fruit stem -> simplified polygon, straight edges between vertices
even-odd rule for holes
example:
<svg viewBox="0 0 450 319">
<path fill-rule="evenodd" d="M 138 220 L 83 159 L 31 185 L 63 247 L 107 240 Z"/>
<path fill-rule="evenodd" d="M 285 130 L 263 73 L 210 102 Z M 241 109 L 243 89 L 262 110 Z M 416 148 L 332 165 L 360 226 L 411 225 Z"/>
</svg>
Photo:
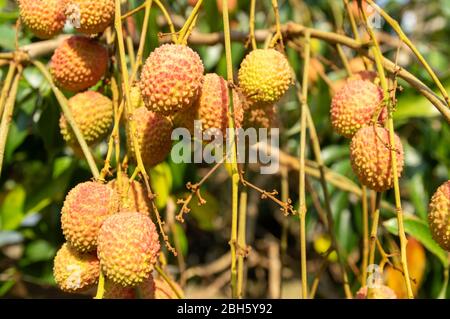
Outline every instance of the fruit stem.
<svg viewBox="0 0 450 319">
<path fill-rule="evenodd" d="M 131 73 L 130 79 L 130 83 L 133 83 L 134 79 L 136 78 L 137 72 L 139 68 L 142 64 L 142 58 L 145 45 L 147 37 L 147 33 L 150 15 L 151 9 L 153 3 L 152 0 L 148 1 L 146 1 L 145 6 L 145 11 L 140 40 L 138 49 L 137 54 L 135 60 L 136 61 Z"/>
<path fill-rule="evenodd" d="M 247 206 L 247 188 L 243 187 L 240 194 L 239 209 L 238 235 L 237 242 L 239 250 L 238 253 L 237 286 L 237 294 L 238 298 L 244 298 L 243 284 L 244 286 L 244 259 L 247 255 L 246 240 L 246 228 Z"/>
<path fill-rule="evenodd" d="M 179 299 L 183 299 L 183 297 L 167 274 L 157 265 L 153 265 L 155 269 L 158 273 L 170 287 L 177 297 Z"/>
<path fill-rule="evenodd" d="M 234 93 L 230 85 L 228 90 L 229 102 L 228 120 L 229 122 L 229 139 L 231 142 L 231 153 L 230 151 L 232 172 L 231 176 L 232 182 L 232 208 L 231 237 L 229 242 L 231 255 L 231 281 L 232 297 L 234 298 L 238 297 L 237 292 L 237 284 L 236 253 L 237 237 L 238 215 L 238 202 L 239 180 L 239 174 L 237 162 L 236 143 L 235 138 L 233 108 L 233 95 Z M 229 18 L 228 5 L 228 0 L 223 0 L 222 4 L 223 10 L 224 37 L 227 69 L 227 80 L 231 85 L 233 82 L 233 68 L 232 61 L 231 42 Z M 202 0 L 199 1 L 201 4 Z"/>
<path fill-rule="evenodd" d="M 271 48 L 275 47 L 275 46 L 279 40 L 280 42 L 281 48 L 284 52 L 284 44 L 281 29 L 280 19 L 279 15 L 278 0 L 272 0 L 272 7 L 274 12 L 276 25 L 276 32 L 272 39 L 271 40 L 269 46 Z"/>
<path fill-rule="evenodd" d="M 435 73 L 419 51 L 405 34 L 396 20 L 394 19 L 388 14 L 380 7 L 371 0 L 366 0 L 386 21 L 392 27 L 399 37 L 411 50 L 423 66 L 428 73 L 439 89 L 444 98 L 447 103 L 447 106 L 450 106 L 450 100 L 448 95 L 444 87 Z"/>
<path fill-rule="evenodd" d="M 250 5 L 250 9 L 249 28 L 249 40 L 251 44 L 253 50 L 257 49 L 257 46 L 255 34 L 255 10 L 256 0 L 251 0 Z"/>
<path fill-rule="evenodd" d="M 44 76 L 50 85 L 62 110 L 65 117 L 73 131 L 81 148 L 94 178 L 97 179 L 99 178 L 99 172 L 96 164 L 92 154 L 89 147 L 86 142 L 75 120 L 72 115 L 67 99 L 59 89 L 54 83 L 50 74 L 46 68 L 41 62 L 36 60 L 31 61 Z"/>
<path fill-rule="evenodd" d="M 397 167 L 397 154 L 395 148 L 395 141 L 393 115 L 393 106 L 390 99 L 388 83 L 385 75 L 382 61 L 383 57 L 377 40 L 373 30 L 369 22 L 365 11 L 362 7 L 360 0 L 357 4 L 362 15 L 369 35 L 373 43 L 372 50 L 374 57 L 382 88 L 384 92 L 384 99 L 388 109 L 388 118 L 387 122 L 389 133 L 389 137 L 391 161 L 391 165 L 393 178 L 395 198 L 395 203 L 397 215 L 398 227 L 398 235 L 400 240 L 401 260 L 401 264 L 408 298 L 414 298 L 411 285 L 406 253 L 407 239 L 405 233 L 403 219 L 403 214 L 401 202 L 401 196 L 399 186 Z"/>
<path fill-rule="evenodd" d="M 301 100 L 301 112 L 300 125 L 301 129 L 300 136 L 300 151 L 299 160 L 300 164 L 299 175 L 299 206 L 300 228 L 300 247 L 301 273 L 302 299 L 307 299 L 308 297 L 307 259 L 306 254 L 306 218 L 307 210 L 305 188 L 305 163 L 306 137 L 307 115 L 308 84 L 308 77 L 310 58 L 310 32 L 305 32 L 304 63 L 302 87 Z"/>
<path fill-rule="evenodd" d="M 203 0 L 199 0 L 194 7 L 190 15 L 186 21 L 182 28 L 179 32 L 179 35 L 175 42 L 175 43 L 180 44 L 186 43 L 185 42 L 185 38 L 187 42 L 187 38 L 189 37 L 190 31 L 192 31 L 191 26 L 196 20 L 200 8 L 203 2 Z"/>
<path fill-rule="evenodd" d="M 12 83 L 13 78 L 16 73 L 17 65 L 14 61 L 9 62 L 9 67 L 8 72 L 3 83 L 3 85 L 0 96 L 0 117 L 2 116 L 5 105 L 5 102 Z"/>
<path fill-rule="evenodd" d="M 97 287 L 97 291 L 95 296 L 94 299 L 103 299 L 104 294 L 104 290 L 105 278 L 103 273 L 100 269 L 99 279 Z"/>
<path fill-rule="evenodd" d="M 362 255 L 361 278 L 361 284 L 363 288 L 366 284 L 369 250 L 369 236 L 368 207 L 367 194 L 367 190 L 366 186 L 362 186 L 362 210 L 363 232 L 363 244 Z"/>
<path fill-rule="evenodd" d="M 122 79 L 125 90 L 124 94 L 125 98 L 125 113 L 127 114 L 126 119 L 131 131 L 132 145 L 133 145 L 137 164 L 137 169 L 141 174 L 144 180 L 152 205 L 153 212 L 155 213 L 160 231 L 167 249 L 173 253 L 176 257 L 176 251 L 168 241 L 168 236 L 165 234 L 159 212 L 155 203 L 154 196 L 149 182 L 149 178 L 142 160 L 138 142 L 137 143 L 136 129 L 132 113 L 132 106 L 130 94 L 130 89 L 128 73 L 125 54 L 125 49 L 123 37 L 121 14 L 120 0 L 115 0 L 115 28 L 117 35 L 117 39 L 119 51 L 120 65 L 122 72 Z M 130 178 L 130 183 L 133 181 Z"/>
<path fill-rule="evenodd" d="M 0 175 L 1 175 L 6 144 L 9 131 L 13 115 L 14 107 L 17 94 L 20 77 L 21 77 L 22 69 L 19 67 L 17 74 L 14 77 L 9 95 L 6 100 L 4 111 L 2 115 L 0 127 Z"/>
</svg>

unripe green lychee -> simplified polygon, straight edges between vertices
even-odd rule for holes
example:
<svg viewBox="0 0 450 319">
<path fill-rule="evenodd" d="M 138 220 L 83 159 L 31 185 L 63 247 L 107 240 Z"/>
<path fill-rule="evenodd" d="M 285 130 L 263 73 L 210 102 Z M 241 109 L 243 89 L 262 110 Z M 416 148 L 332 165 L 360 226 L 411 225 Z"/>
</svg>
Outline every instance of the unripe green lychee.
<svg viewBox="0 0 450 319">
<path fill-rule="evenodd" d="M 108 53 L 105 47 L 100 44 L 96 41 L 82 36 L 72 36 L 61 44 L 55 51 L 52 57 L 50 65 L 51 75 L 58 86 L 72 92 L 76 92 L 84 90 L 96 84 L 104 75 L 107 69 L 108 63 Z"/>
<path fill-rule="evenodd" d="M 29 28 L 37 37 L 44 39 L 50 38 L 61 32 L 64 27 L 66 19 L 65 12 L 66 0 L 18 0 L 19 12 L 20 18 L 23 24 Z"/>
<path fill-rule="evenodd" d="M 58 251 L 55 257 L 53 271 L 55 280 L 61 290 L 68 292 L 79 292 L 91 288 L 98 280 L 100 269 L 100 264 L 95 253 L 81 253 L 66 243 Z"/>
<path fill-rule="evenodd" d="M 104 31 L 114 20 L 115 6 L 115 0 L 68 0 L 68 4 L 66 10 L 66 14 L 73 22 L 75 29 L 80 32 L 86 34 L 96 34 Z"/>
<path fill-rule="evenodd" d="M 359 289 L 356 295 L 356 299 L 397 299 L 397 297 L 395 293 L 392 289 L 385 285 L 380 285 L 371 289 L 370 295 L 368 297 L 368 287 L 366 286 Z"/>
<path fill-rule="evenodd" d="M 357 79 L 358 80 L 347 81 L 343 87 L 334 95 L 332 99 L 330 112 L 331 114 L 331 123 L 334 130 L 339 134 L 350 139 L 355 134 L 357 130 L 369 124 L 375 112 L 379 110 L 383 100 L 383 93 L 381 89 L 371 82 Z M 384 114 L 379 120 L 383 121 Z"/>
<path fill-rule="evenodd" d="M 450 181 L 447 181 L 438 188 L 432 197 L 429 206 L 429 210 L 428 219 L 430 227 L 431 232 L 434 240 L 446 251 L 450 251 Z"/>
<path fill-rule="evenodd" d="M 174 118 L 174 121 L 178 127 L 184 127 L 189 129 L 191 133 L 194 131 L 194 120 L 201 121 L 203 132 L 210 130 L 218 130 L 226 138 L 226 130 L 229 126 L 228 118 L 229 98 L 229 92 L 227 82 L 220 76 L 214 73 L 204 75 L 203 84 L 199 98 L 196 101 L 190 108 L 185 111 L 177 113 Z M 237 92 L 233 92 L 233 99 L 234 121 L 235 128 L 242 127 L 243 113 L 242 103 Z"/>
<path fill-rule="evenodd" d="M 132 110 L 134 110 L 141 107 L 144 107 L 145 105 L 142 98 L 139 86 L 137 85 L 132 85 L 130 89 L 130 94 L 131 106 Z"/>
<path fill-rule="evenodd" d="M 121 212 L 138 212 L 149 215 L 150 209 L 150 201 L 148 193 L 142 184 L 135 180 L 134 179 L 130 185 L 129 181 L 130 181 L 126 174 L 122 173 L 121 178 L 121 186 L 120 188 L 117 179 L 114 179 L 107 184 L 112 187 L 121 198 L 121 204 L 119 210 Z"/>
<path fill-rule="evenodd" d="M 199 55 L 187 46 L 175 44 L 164 44 L 153 51 L 148 58 L 145 63 L 142 70 L 140 83 L 141 93 L 145 104 L 149 110 L 165 115 L 172 115 L 191 106 L 198 97 L 202 84 L 204 68 Z"/>
<path fill-rule="evenodd" d="M 155 299 L 178 299 L 178 297 L 171 286 L 163 279 L 159 278 L 155 278 L 154 280 L 155 284 Z M 172 281 L 174 287 L 177 291 L 180 296 L 183 296 L 183 291 L 179 285 L 179 284 L 174 281 Z"/>
<path fill-rule="evenodd" d="M 90 91 L 77 94 L 69 99 L 68 103 L 73 117 L 84 138 L 88 145 L 94 145 L 102 140 L 107 134 L 113 122 L 113 108 L 112 101 L 107 97 L 97 92 Z M 80 147 L 74 133 L 63 114 L 61 114 L 60 121 L 60 131 L 65 141 L 74 148 Z"/>
<path fill-rule="evenodd" d="M 109 280 L 105 280 L 104 293 L 103 298 L 106 299 L 155 299 L 155 283 L 151 274 L 144 282 L 139 285 L 135 287 L 124 287 Z"/>
<path fill-rule="evenodd" d="M 98 233 L 102 224 L 107 217 L 117 212 L 119 207 L 119 198 L 115 191 L 109 186 L 96 182 L 88 182 L 80 183 L 71 190 L 66 197 L 61 214 L 61 219 L 62 229 L 65 237 L 70 244 L 80 252 L 86 252 L 95 250 L 97 243 L 97 239 Z"/>
<path fill-rule="evenodd" d="M 387 190 L 393 187 L 393 175 L 391 161 L 391 153 L 389 141 L 389 131 L 385 128 L 369 126 L 358 130 L 351 140 L 350 147 L 350 158 L 352 167 L 354 172 L 357 176 L 362 185 L 364 185 L 378 192 Z M 393 147 L 397 155 L 397 172 L 399 178 L 403 169 L 404 163 L 403 148 L 399 137 L 395 134 L 395 144 Z"/>
<path fill-rule="evenodd" d="M 243 61 L 240 67 L 238 77 L 240 87 L 247 98 L 253 102 L 268 103 L 276 103 L 285 93 L 293 82 L 293 75 L 287 58 L 281 53 L 273 49 L 257 49 L 248 54 Z"/>
<path fill-rule="evenodd" d="M 155 225 L 148 216 L 141 213 L 133 212 L 123 212 L 111 216 L 103 223 L 98 236 L 98 254 L 102 270 L 108 279 L 123 286 L 136 286 L 148 279 L 159 254 L 160 246 Z"/>
<path fill-rule="evenodd" d="M 131 120 L 133 121 L 135 128 L 135 135 L 140 151 L 143 162 L 145 166 L 154 166 L 164 160 L 170 152 L 172 145 L 171 135 L 172 131 L 172 122 L 164 116 L 151 111 L 144 107 L 141 107 L 133 111 Z M 127 140 L 129 153 L 132 158 L 135 158 L 135 152 L 134 145 L 131 133 L 131 129 L 130 125 L 127 125 Z"/>
</svg>

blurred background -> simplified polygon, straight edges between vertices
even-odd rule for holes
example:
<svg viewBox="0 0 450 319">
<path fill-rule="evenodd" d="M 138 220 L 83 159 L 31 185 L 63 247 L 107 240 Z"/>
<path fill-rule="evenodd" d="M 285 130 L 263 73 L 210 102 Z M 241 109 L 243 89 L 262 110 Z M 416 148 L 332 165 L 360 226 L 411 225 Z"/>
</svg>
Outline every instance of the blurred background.
<svg viewBox="0 0 450 319">
<path fill-rule="evenodd" d="M 87 164 L 66 146 L 59 131 L 60 108 L 48 84 L 39 72 L 31 65 L 25 69 L 20 85 L 0 182 L 0 297 L 17 298 L 60 298 L 71 297 L 88 298 L 90 295 L 66 295 L 55 286 L 52 271 L 54 255 L 64 241 L 60 226 L 60 210 L 66 193 L 75 185 L 92 178 Z M 228 172 L 224 167 L 214 173 L 202 187 L 202 193 L 207 202 L 201 207 L 193 200 L 190 213 L 182 224 L 173 219 L 181 207 L 175 203 L 187 194 L 186 183 L 199 181 L 210 169 L 206 164 L 175 164 L 169 160 L 151 169 L 152 187 L 158 195 L 157 203 L 164 216 L 171 242 L 176 244 L 180 256 L 176 258 L 166 252 L 167 270 L 183 286 L 187 298 L 206 298 L 229 297 L 229 244 L 231 209 L 231 189 Z M 416 295 L 421 298 L 450 297 L 444 286 L 446 269 L 448 275 L 448 256 L 431 238 L 427 223 L 427 209 L 429 199 L 437 187 L 449 178 L 450 158 L 450 127 L 431 104 L 408 84 L 399 81 L 403 89 L 398 95 L 398 104 L 394 116 L 396 133 L 401 137 L 405 151 L 405 169 L 400 182 L 404 210 L 407 215 L 405 225 L 409 237 L 408 258 Z M 248 199 L 247 244 L 251 247 L 246 263 L 246 297 L 279 298 L 298 298 L 300 294 L 299 221 L 297 216 L 285 216 L 275 203 L 261 198 L 259 193 L 249 190 Z M 350 167 L 348 141 L 333 132 L 329 121 L 329 109 L 332 93 L 347 75 L 334 46 L 313 39 L 309 104 L 317 129 L 326 166 L 338 174 L 350 178 L 358 190 L 358 182 Z M 414 1 L 403 0 L 393 1 L 384 0 L 376 2 L 396 19 L 450 92 L 450 0 Z M 312 173 L 307 176 L 308 191 L 307 240 L 309 283 L 325 264 L 316 294 L 317 298 L 344 298 L 335 252 L 323 257 L 331 243 L 324 220 L 323 196 L 318 179 Z M 358 194 L 329 185 L 336 236 L 344 252 L 353 293 L 360 289 L 359 270 L 361 262 L 362 226 L 361 202 Z M 342 0 L 278 0 L 281 24 L 290 21 L 318 29 L 352 34 Z M 280 128 L 280 148 L 287 154 L 297 157 L 299 146 L 299 105 L 293 88 L 277 106 L 277 119 L 273 125 Z M 394 61 L 399 45 L 398 63 L 435 90 L 434 84 L 408 48 L 402 45 L 390 27 L 383 20 L 376 32 L 385 56 Z M 248 180 L 269 192 L 276 188 L 281 194 L 282 176 L 286 176 L 284 185 L 296 208 L 298 200 L 298 172 L 293 165 L 282 165 L 277 175 L 259 175 L 259 169 L 249 170 Z M 5 52 L 15 49 L 15 24 L 19 14 L 15 1 L 0 0 L 0 51 Z M 379 238 L 387 253 L 393 253 L 392 262 L 398 266 L 395 212 L 387 205 L 381 211 Z M 191 45 L 202 57 L 206 71 L 226 76 L 226 61 L 222 43 L 207 45 Z M 215 0 L 207 0 L 198 21 L 195 35 L 222 31 L 222 17 Z M 233 30 L 248 33 L 250 0 L 229 0 Z M 158 33 L 170 32 L 157 7 L 152 8 L 145 57 L 158 45 Z M 271 28 L 276 20 L 269 0 L 256 1 L 256 30 Z M 192 8 L 191 0 L 163 1 L 179 30 Z M 405 297 L 401 273 L 386 265 L 384 274 L 385 282 L 401 297 Z M 133 39 L 137 48 L 143 16 L 141 12 L 125 22 L 126 34 Z M 287 44 L 287 54 L 297 77 L 301 78 L 304 63 L 300 53 L 292 46 Z M 243 40 L 232 44 L 235 71 L 248 51 Z M 345 53 L 354 72 L 363 69 L 362 60 L 345 48 Z M 26 30 L 20 29 L 19 46 L 41 41 Z M 106 152 L 106 142 L 93 149 L 99 167 Z M 123 13 L 139 5 L 143 1 L 124 1 Z M 394 203 L 391 190 L 382 197 L 388 203 Z M 0 68 L 0 80 L 4 80 L 7 70 L 5 65 Z M 53 52 L 49 52 L 41 60 L 46 63 Z M 308 149 L 307 158 L 314 159 L 312 152 Z M 64 33 L 73 33 L 68 26 Z"/>
</svg>

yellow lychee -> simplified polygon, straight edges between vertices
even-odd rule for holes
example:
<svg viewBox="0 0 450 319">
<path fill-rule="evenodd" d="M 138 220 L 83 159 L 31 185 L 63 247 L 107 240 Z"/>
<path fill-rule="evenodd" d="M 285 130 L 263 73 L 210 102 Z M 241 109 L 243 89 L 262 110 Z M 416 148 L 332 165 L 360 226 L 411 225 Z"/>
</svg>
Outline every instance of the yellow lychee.
<svg viewBox="0 0 450 319">
<path fill-rule="evenodd" d="M 66 14 L 71 21 L 77 31 L 86 34 L 95 34 L 103 32 L 114 20 L 115 6 L 115 0 L 68 0 L 68 4 L 66 10 Z"/>
<path fill-rule="evenodd" d="M 260 103 L 276 103 L 286 92 L 293 82 L 293 74 L 287 59 L 283 54 L 273 49 L 256 49 L 249 53 L 245 58 L 241 64 L 238 75 L 239 85 L 246 97 L 253 102 Z"/>
<path fill-rule="evenodd" d="M 428 222 L 429 220 L 430 229 L 434 240 L 446 251 L 450 251 L 450 181 L 447 181 L 439 187 L 433 195 L 430 202 L 429 207 Z"/>
</svg>

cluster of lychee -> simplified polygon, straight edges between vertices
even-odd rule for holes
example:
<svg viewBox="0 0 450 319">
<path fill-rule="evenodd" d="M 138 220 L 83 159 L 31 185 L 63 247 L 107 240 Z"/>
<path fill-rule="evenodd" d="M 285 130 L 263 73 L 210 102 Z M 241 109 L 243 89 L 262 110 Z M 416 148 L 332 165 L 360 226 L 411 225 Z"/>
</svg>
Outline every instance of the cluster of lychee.
<svg viewBox="0 0 450 319">
<path fill-rule="evenodd" d="M 394 144 L 390 144 L 389 132 L 383 125 L 387 117 L 387 110 L 384 104 L 384 95 L 382 89 L 375 83 L 376 73 L 369 71 L 363 71 L 349 78 L 345 83 L 333 96 L 330 109 L 331 121 L 332 126 L 336 133 L 351 139 L 350 146 L 350 157 L 352 168 L 362 185 L 378 192 L 382 192 L 392 188 L 394 180 L 391 158 L 391 149 L 397 153 L 397 176 L 401 175 L 404 164 L 402 144 L 399 137 L 394 134 Z"/>
</svg>

